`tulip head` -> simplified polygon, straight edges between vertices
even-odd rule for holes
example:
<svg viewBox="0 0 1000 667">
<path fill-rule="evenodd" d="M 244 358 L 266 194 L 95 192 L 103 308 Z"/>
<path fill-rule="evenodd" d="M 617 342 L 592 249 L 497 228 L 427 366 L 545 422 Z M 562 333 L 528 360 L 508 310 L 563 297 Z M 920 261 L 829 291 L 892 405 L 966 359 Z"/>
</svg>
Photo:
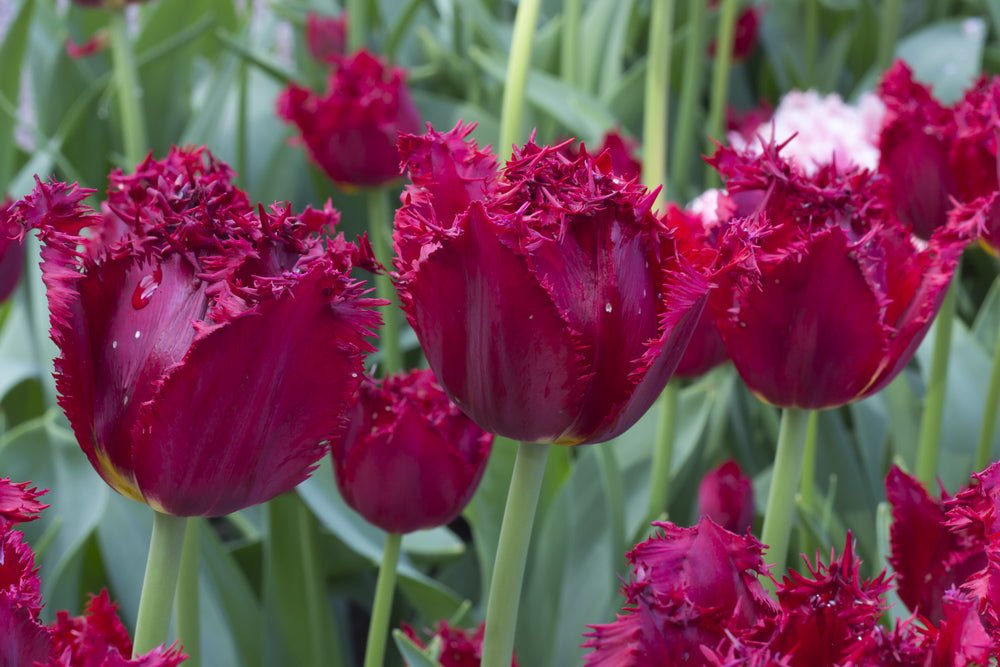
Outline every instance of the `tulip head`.
<svg viewBox="0 0 1000 667">
<path fill-rule="evenodd" d="M 20 523 L 33 521 L 38 518 L 38 514 L 49 506 L 39 502 L 38 498 L 47 493 L 47 490 L 30 487 L 28 482 L 14 483 L 8 478 L 0 478 L 0 527 L 5 523 Z"/>
<path fill-rule="evenodd" d="M 309 12 L 306 17 L 305 29 L 306 33 L 306 42 L 310 55 L 315 59 L 322 62 L 334 60 L 345 55 L 347 35 L 347 23 L 348 19 L 346 11 L 334 17 L 313 12 Z"/>
<path fill-rule="evenodd" d="M 277 114 L 285 121 L 295 125 L 311 159 L 336 183 L 374 188 L 400 176 L 400 157 L 396 146 L 398 134 L 419 131 L 420 116 L 405 83 L 405 75 L 402 69 L 389 66 L 363 49 L 352 56 L 332 57 L 328 91 L 321 95 L 292 83 L 277 99 Z"/>
<path fill-rule="evenodd" d="M 444 525 L 455 519 L 471 498 L 483 474 L 492 445 L 493 436 L 481 430 L 450 401 L 429 370 L 419 370 L 378 381 L 366 378 L 348 417 L 348 426 L 331 442 L 336 481 L 345 501 L 369 522 L 389 532 L 402 533 Z"/>
<path fill-rule="evenodd" d="M 466 138 L 473 127 L 459 125 L 450 132 L 401 137 L 400 150 L 411 180 L 395 218 L 396 282 L 402 305 L 440 382 L 460 408 L 486 430 L 521 441 L 578 444 L 606 441 L 629 428 L 651 405 L 675 369 L 700 314 L 711 284 L 680 254 L 663 220 L 652 211 L 653 196 L 637 183 L 614 175 L 608 153 L 595 157 L 582 150 L 575 159 L 563 154 L 563 146 L 541 147 L 530 141 L 499 170 L 493 155 Z"/>
<path fill-rule="evenodd" d="M 439 647 L 437 661 L 440 667 L 479 667 L 482 659 L 482 645 L 485 632 L 485 624 L 481 623 L 476 629 L 465 629 L 451 625 L 446 621 L 441 621 L 426 644 L 410 626 L 404 624 L 403 632 L 422 649 L 427 645 L 435 645 Z M 511 667 L 517 667 L 516 655 L 511 660 Z"/>
<path fill-rule="evenodd" d="M 698 488 L 698 514 L 709 518 L 727 530 L 734 533 L 745 533 L 751 528 L 755 513 L 754 495 L 752 481 L 743 472 L 736 460 L 728 460 L 705 475 Z"/>
<path fill-rule="evenodd" d="M 55 363 L 58 397 L 81 447 L 98 473 L 117 491 L 167 513 L 184 516 L 228 514 L 289 490 L 306 478 L 338 429 L 361 378 L 364 355 L 373 349 L 366 339 L 380 320 L 363 284 L 348 275 L 355 265 L 373 265 L 369 246 L 349 244 L 340 236 L 322 241 L 319 234 L 338 220 L 332 207 L 295 214 L 287 204 L 255 209 L 231 181 L 230 170 L 203 151 L 174 149 L 162 162 L 147 158 L 132 175 L 114 172 L 102 215 L 81 204 L 91 192 L 55 182 L 37 184 L 35 191 L 8 211 L 8 220 L 39 231 L 43 242 L 42 269 L 51 311 L 52 337 L 61 352 Z"/>
<path fill-rule="evenodd" d="M 712 159 L 742 215 L 748 215 L 750 225 L 763 229 L 755 258 L 760 278 L 716 291 L 711 305 L 717 327 L 731 358 L 747 385 L 762 398 L 778 406 L 817 409 L 841 405 L 868 396 L 886 385 L 912 358 L 942 300 L 963 250 L 978 233 L 980 223 L 976 216 L 954 216 L 924 244 L 893 216 L 885 203 L 885 182 L 875 174 L 859 169 L 841 170 L 829 164 L 810 176 L 780 155 L 782 147 L 769 144 L 760 156 L 721 148 Z"/>
</svg>

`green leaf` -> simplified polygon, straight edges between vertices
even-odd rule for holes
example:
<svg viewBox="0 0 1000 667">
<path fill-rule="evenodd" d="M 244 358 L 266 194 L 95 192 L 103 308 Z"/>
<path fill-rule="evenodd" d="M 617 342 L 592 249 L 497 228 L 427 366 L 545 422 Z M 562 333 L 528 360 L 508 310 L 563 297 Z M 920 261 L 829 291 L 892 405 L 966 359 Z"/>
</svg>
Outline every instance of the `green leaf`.
<svg viewBox="0 0 1000 667">
<path fill-rule="evenodd" d="M 409 667 L 441 667 L 440 663 L 437 662 L 426 649 L 422 649 L 401 631 L 397 629 L 393 631 L 392 635 L 398 650 Z"/>
<path fill-rule="evenodd" d="M 911 66 L 917 79 L 929 83 L 936 97 L 947 105 L 959 99 L 980 74 L 987 30 L 984 21 L 979 18 L 964 18 L 944 21 L 934 24 L 915 32 L 901 40 L 897 48 L 897 55 Z"/>
<path fill-rule="evenodd" d="M 0 92 L 6 99 L 14 101 L 18 100 L 22 63 L 30 33 L 30 27 L 36 0 L 21 0 L 14 12 L 14 17 L 7 29 L 0 46 Z M 10 179 L 14 164 L 14 130 L 16 121 L 5 114 L 0 114 L 0 199 L 4 188 Z"/>
</svg>

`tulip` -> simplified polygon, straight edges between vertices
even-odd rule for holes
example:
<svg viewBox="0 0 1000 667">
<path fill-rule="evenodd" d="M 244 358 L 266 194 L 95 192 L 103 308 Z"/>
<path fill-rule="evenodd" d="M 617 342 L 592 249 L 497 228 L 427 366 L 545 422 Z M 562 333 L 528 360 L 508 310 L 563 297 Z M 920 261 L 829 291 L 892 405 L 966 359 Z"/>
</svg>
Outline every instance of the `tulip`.
<svg viewBox="0 0 1000 667">
<path fill-rule="evenodd" d="M 376 589 L 365 660 L 365 666 L 380 666 L 383 662 L 401 534 L 446 524 L 455 519 L 471 498 L 483 474 L 492 445 L 493 436 L 481 430 L 450 401 L 429 370 L 417 370 L 378 381 L 366 378 L 352 410 L 348 414 L 348 427 L 331 442 L 336 482 L 345 501 L 367 520 L 389 533 Z"/>
<path fill-rule="evenodd" d="M 446 621 L 441 621 L 426 644 L 410 626 L 404 624 L 403 631 L 418 647 L 424 648 L 428 645 L 434 645 L 438 646 L 436 659 L 440 667 L 480 667 L 482 656 L 482 646 L 485 629 L 485 624 L 481 623 L 477 628 L 467 630 L 451 625 Z M 512 658 L 510 667 L 518 667 L 516 659 Z"/>
<path fill-rule="evenodd" d="M 230 169 L 202 150 L 173 150 L 162 162 L 147 158 L 131 176 L 114 171 L 103 216 L 80 204 L 92 192 L 54 182 L 38 184 L 33 193 L 7 211 L 6 222 L 39 229 L 44 243 L 41 273 L 48 289 L 53 339 L 61 352 L 56 362 L 58 397 L 81 447 L 96 470 L 115 491 L 156 509 L 153 546 L 165 569 L 157 583 L 166 592 L 177 563 L 167 552 L 179 546 L 184 523 L 168 516 L 220 516 L 262 502 L 291 489 L 307 477 L 339 428 L 360 381 L 370 332 L 380 321 L 364 285 L 348 275 L 356 264 L 373 265 L 369 246 L 348 244 L 340 235 L 322 242 L 319 234 L 339 219 L 332 207 L 295 214 L 287 204 L 255 209 L 233 183 Z M 139 624 L 136 644 L 144 651 L 153 645 Z"/>
<path fill-rule="evenodd" d="M 456 518 L 472 496 L 484 471 L 494 436 L 481 430 L 450 401 L 428 370 L 419 370 L 378 381 L 366 378 L 354 407 L 348 414 L 348 426 L 332 441 L 332 454 L 337 484 L 345 501 L 368 521 L 388 532 L 405 533 L 447 524 Z"/>
<path fill-rule="evenodd" d="M 461 409 L 486 430 L 525 442 L 573 445 L 605 441 L 625 431 L 646 411 L 674 371 L 710 289 L 707 279 L 679 260 L 661 219 L 650 210 L 652 199 L 640 185 L 613 177 L 608 159 L 596 159 L 584 151 L 575 161 L 560 155 L 559 149 L 527 144 L 499 171 L 493 156 L 465 139 L 473 127 L 459 125 L 449 132 L 403 137 L 399 145 L 411 179 L 396 215 L 397 285 L 404 309 L 441 384 Z"/>
<path fill-rule="evenodd" d="M 698 514 L 709 518 L 728 531 L 735 533 L 744 533 L 751 529 L 755 512 L 754 495 L 752 482 L 743 472 L 736 460 L 728 460 L 705 475 L 698 488 Z"/>
<path fill-rule="evenodd" d="M 380 59 L 363 50 L 351 56 L 332 57 L 327 93 L 320 95 L 294 84 L 285 89 L 276 102 L 278 116 L 296 127 L 311 159 L 335 182 L 348 185 L 374 187 L 398 178 L 400 158 L 396 145 L 398 134 L 417 132 L 420 126 L 420 116 L 405 83 L 405 75 L 402 69 L 385 65 Z"/>
<path fill-rule="evenodd" d="M 37 500 L 48 491 L 30 487 L 28 482 L 14 483 L 8 478 L 0 478 L 0 527 L 6 522 L 11 523 L 29 522 L 38 518 L 37 514 L 49 506 L 41 503 Z"/>
<path fill-rule="evenodd" d="M 637 142 L 623 135 L 617 131 L 609 131 L 604 136 L 601 144 L 592 155 L 602 156 L 606 151 L 611 162 L 611 172 L 623 179 L 628 180 L 638 179 L 641 175 L 642 163 L 636 156 Z M 563 154 L 570 159 L 579 157 L 581 145 L 570 144 L 564 144 Z"/>
<path fill-rule="evenodd" d="M 23 245 L 20 240 L 9 236 L 0 229 L 0 302 L 7 300 L 16 288 L 20 279 L 23 263 Z M 10 199 L 0 200 L 0 220 L 11 203 Z"/>
<path fill-rule="evenodd" d="M 329 16 L 310 11 L 306 17 L 306 43 L 311 56 L 318 61 L 329 61 L 345 55 L 346 50 L 347 28 L 348 19 L 346 13 L 342 13 L 336 16 Z"/>
</svg>

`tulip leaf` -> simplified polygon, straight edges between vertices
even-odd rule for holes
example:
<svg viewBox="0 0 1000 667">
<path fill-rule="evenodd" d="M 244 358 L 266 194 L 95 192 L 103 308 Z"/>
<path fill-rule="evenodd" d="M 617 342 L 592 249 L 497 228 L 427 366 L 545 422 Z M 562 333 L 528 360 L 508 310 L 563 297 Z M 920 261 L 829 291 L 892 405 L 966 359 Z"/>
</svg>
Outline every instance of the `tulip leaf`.
<svg viewBox="0 0 1000 667">
<path fill-rule="evenodd" d="M 897 48 L 897 54 L 911 66 L 917 79 L 929 83 L 936 97 L 946 104 L 956 102 L 981 73 L 983 53 L 987 32 L 985 22 L 979 18 L 963 18 L 939 22 L 922 29 L 901 40 Z"/>
<path fill-rule="evenodd" d="M 994 281 L 976 316 L 972 329 L 976 340 L 984 351 L 991 356 L 996 348 L 997 337 L 1000 333 L 1000 275 Z"/>
<path fill-rule="evenodd" d="M 115 494 L 109 494 L 107 506 L 101 522 L 97 525 L 97 537 L 104 565 L 115 601 L 120 605 L 122 618 L 128 628 L 134 631 L 134 621 L 137 616 L 146 560 L 152 533 L 153 512 L 149 507 Z"/>
<path fill-rule="evenodd" d="M 420 647 L 404 633 L 400 630 L 394 630 L 392 634 L 396 646 L 406 663 L 410 667 L 441 667 L 440 663 L 435 660 L 427 650 Z"/>
<path fill-rule="evenodd" d="M 0 94 L 10 100 L 17 100 L 19 91 L 22 64 L 22 60 L 26 51 L 34 7 L 38 3 L 34 0 L 21 0 L 16 6 L 13 20 L 8 27 L 0 46 Z M 14 163 L 14 130 L 16 121 L 5 114 L 0 114 L 0 200 L 3 196 L 3 189 L 10 179 Z"/>
</svg>

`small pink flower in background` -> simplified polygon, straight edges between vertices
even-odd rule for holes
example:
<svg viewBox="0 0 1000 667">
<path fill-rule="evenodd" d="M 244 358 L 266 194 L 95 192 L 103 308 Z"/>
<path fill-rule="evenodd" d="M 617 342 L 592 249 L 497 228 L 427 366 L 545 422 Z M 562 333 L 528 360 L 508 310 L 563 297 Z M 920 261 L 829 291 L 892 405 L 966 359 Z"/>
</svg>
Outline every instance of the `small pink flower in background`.
<svg viewBox="0 0 1000 667">
<path fill-rule="evenodd" d="M 311 56 L 318 61 L 328 61 L 344 55 L 346 51 L 347 25 L 348 19 L 346 11 L 334 16 L 313 12 L 309 12 L 306 17 L 305 29 L 307 46 Z"/>
<path fill-rule="evenodd" d="M 771 118 L 761 123 L 755 130 L 729 132 L 728 141 L 737 150 L 747 150 L 760 155 L 773 135 L 774 144 L 788 143 L 782 150 L 783 157 L 794 163 L 808 175 L 813 175 L 821 166 L 834 164 L 841 170 L 857 167 L 873 170 L 877 167 L 879 159 L 878 139 L 885 108 L 879 98 L 872 94 L 863 94 L 855 105 L 846 104 L 838 94 L 821 95 L 815 91 L 791 91 L 783 97 Z"/>
<path fill-rule="evenodd" d="M 404 633 L 420 647 L 425 648 L 436 643 L 439 648 L 437 662 L 443 667 L 480 667 L 482 654 L 482 645 L 485 629 L 485 624 L 481 623 L 477 628 L 468 630 L 453 626 L 445 621 L 441 621 L 425 643 L 413 628 L 407 625 L 402 626 Z M 516 656 L 511 659 L 511 667 L 518 667 Z"/>
<path fill-rule="evenodd" d="M 327 92 L 320 94 L 292 83 L 277 99 L 276 106 L 278 116 L 298 129 L 300 141 L 305 145 L 311 158 L 334 182 L 355 186 L 372 187 L 381 185 L 400 176 L 400 156 L 396 144 L 400 133 L 415 133 L 420 131 L 420 116 L 406 85 L 404 71 L 397 67 L 388 66 L 380 58 L 362 50 L 351 56 L 332 57 Z"/>
<path fill-rule="evenodd" d="M 706 474 L 699 485 L 698 494 L 698 514 L 709 518 L 727 530 L 734 533 L 744 533 L 751 528 L 755 513 L 754 493 L 751 479 L 745 475 L 737 462 L 731 459 Z"/>
</svg>

